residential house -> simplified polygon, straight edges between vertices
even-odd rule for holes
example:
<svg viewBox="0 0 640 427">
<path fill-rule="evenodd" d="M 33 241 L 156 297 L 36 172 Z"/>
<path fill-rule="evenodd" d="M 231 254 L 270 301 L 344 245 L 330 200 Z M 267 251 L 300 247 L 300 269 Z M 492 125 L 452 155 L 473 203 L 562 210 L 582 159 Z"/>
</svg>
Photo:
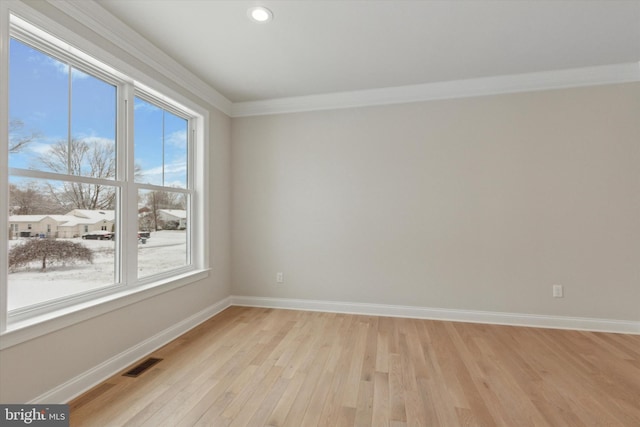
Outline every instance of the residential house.
<svg viewBox="0 0 640 427">
<path fill-rule="evenodd" d="M 99 230 L 114 231 L 115 223 L 115 214 L 113 210 L 91 210 L 75 209 L 64 215 L 13 215 L 9 217 L 9 224 L 10 238 L 15 239 L 21 237 L 43 237 L 66 238 L 79 237 L 86 233 Z"/>
<path fill-rule="evenodd" d="M 158 220 L 163 228 L 168 228 L 168 225 L 171 224 L 171 228 L 180 229 L 185 229 L 187 225 L 187 210 L 171 209 L 159 209 L 157 212 Z"/>
</svg>

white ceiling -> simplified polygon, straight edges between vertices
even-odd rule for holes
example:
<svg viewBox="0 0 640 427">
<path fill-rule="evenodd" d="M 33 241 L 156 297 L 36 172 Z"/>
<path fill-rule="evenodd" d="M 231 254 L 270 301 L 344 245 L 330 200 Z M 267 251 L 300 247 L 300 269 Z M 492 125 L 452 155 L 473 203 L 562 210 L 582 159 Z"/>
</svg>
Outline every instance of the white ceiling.
<svg viewBox="0 0 640 427">
<path fill-rule="evenodd" d="M 233 102 L 242 102 L 400 86 L 635 62 L 640 61 L 640 1 L 513 1 L 305 0 L 278 1 L 168 0 L 98 0 L 99 4 Z M 274 20 L 267 24 L 252 23 L 247 16 L 247 7 L 259 4 L 273 10 Z"/>
</svg>

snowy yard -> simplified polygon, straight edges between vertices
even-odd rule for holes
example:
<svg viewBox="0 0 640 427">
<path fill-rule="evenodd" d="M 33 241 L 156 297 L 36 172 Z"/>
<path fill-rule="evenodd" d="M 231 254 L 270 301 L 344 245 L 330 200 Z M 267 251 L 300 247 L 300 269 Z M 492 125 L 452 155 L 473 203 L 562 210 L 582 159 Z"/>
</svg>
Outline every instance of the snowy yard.
<svg viewBox="0 0 640 427">
<path fill-rule="evenodd" d="M 29 268 L 21 268 L 8 274 L 8 301 L 10 310 L 114 284 L 115 270 L 115 241 L 85 240 L 75 238 L 69 241 L 80 242 L 94 251 L 94 264 L 80 263 L 69 265 L 56 265 L 48 267 L 46 271 L 42 271 L 38 262 L 33 263 Z M 183 266 L 186 262 L 186 231 L 172 231 L 164 230 L 151 233 L 151 237 L 146 240 L 146 244 L 138 243 L 138 276 L 143 277 Z M 21 243 L 23 240 L 10 240 L 9 248 Z"/>
</svg>

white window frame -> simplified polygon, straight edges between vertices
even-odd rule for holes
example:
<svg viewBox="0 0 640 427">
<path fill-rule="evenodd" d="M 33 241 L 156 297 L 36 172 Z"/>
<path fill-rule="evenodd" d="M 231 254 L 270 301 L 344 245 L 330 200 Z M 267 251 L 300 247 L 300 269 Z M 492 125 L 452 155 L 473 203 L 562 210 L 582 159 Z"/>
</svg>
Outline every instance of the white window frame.
<svg viewBox="0 0 640 427">
<path fill-rule="evenodd" d="M 189 119 L 189 148 L 188 189 L 177 189 L 189 195 L 191 206 L 188 219 L 189 229 L 187 244 L 190 266 L 137 280 L 136 257 L 126 256 L 138 250 L 136 241 L 122 239 L 118 269 L 122 274 L 119 285 L 58 300 L 53 304 L 22 311 L 18 314 L 7 312 L 8 239 L 9 227 L 0 226 L 0 350 L 122 307 L 206 278 L 209 274 L 209 233 L 206 211 L 208 204 L 208 171 L 205 163 L 208 158 L 209 113 L 206 107 L 149 76 L 116 56 L 76 34 L 66 27 L 17 0 L 0 1 L 0 94 L 0 135 L 8 136 L 8 99 L 9 39 L 15 33 L 31 36 L 50 45 L 55 56 L 61 56 L 79 68 L 118 86 L 118 140 L 126 141 L 126 153 L 119 154 L 117 160 L 118 177 L 114 180 L 104 180 L 105 184 L 120 187 L 120 232 L 124 235 L 135 235 L 137 231 L 137 190 L 148 186 L 133 182 L 133 98 L 138 94 L 171 111 L 178 111 Z M 25 175 L 47 179 L 56 178 L 47 172 L 27 172 L 8 169 L 8 142 L 0 143 L 0 205 L 9 206 L 8 175 Z M 8 211 L 0 209 L 0 224 L 8 224 Z M 69 175 L 64 180 L 74 180 Z"/>
</svg>

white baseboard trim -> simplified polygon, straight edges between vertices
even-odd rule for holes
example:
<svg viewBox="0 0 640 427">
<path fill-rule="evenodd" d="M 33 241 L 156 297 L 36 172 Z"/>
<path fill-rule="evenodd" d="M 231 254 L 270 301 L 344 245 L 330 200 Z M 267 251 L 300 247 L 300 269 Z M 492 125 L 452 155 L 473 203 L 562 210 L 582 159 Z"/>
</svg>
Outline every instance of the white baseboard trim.
<svg viewBox="0 0 640 427">
<path fill-rule="evenodd" d="M 231 296 L 231 304 L 237 306 L 246 306 L 345 313 L 354 314 L 441 320 L 463 322 L 546 328 L 634 334 L 640 334 L 640 322 L 620 320 L 561 316 L 462 310 L 392 305 L 294 299 L 239 296 Z"/>
<path fill-rule="evenodd" d="M 121 371 L 132 364 L 217 314 L 231 305 L 231 298 L 227 297 L 217 303 L 162 331 L 157 334 L 75 377 L 30 401 L 29 404 L 60 403 L 66 403 L 103 381 Z"/>
<path fill-rule="evenodd" d="M 50 403 L 63 403 L 68 402 L 86 391 L 195 327 L 232 305 L 258 307 L 344 313 L 355 314 L 440 320 L 465 322 L 576 330 L 633 334 L 640 335 L 640 322 L 606 319 L 509 313 L 447 309 L 406 306 L 312 300 L 240 296 L 230 296 L 176 324 L 79 375 L 28 402 L 29 404 Z"/>
</svg>

